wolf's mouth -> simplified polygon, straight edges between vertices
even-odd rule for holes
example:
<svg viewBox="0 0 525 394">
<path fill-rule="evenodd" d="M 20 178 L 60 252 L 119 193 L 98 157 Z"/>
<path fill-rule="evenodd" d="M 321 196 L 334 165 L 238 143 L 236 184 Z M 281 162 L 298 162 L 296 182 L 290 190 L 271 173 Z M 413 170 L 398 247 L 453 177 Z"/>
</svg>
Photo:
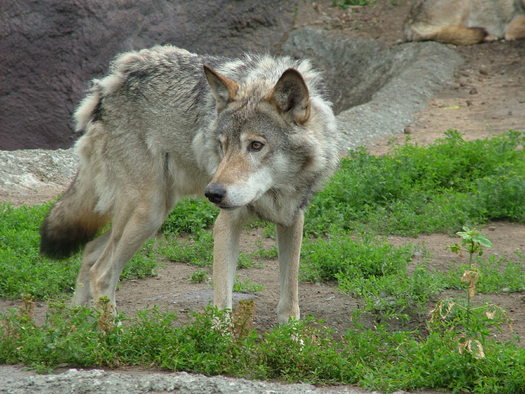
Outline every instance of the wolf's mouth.
<svg viewBox="0 0 525 394">
<path fill-rule="evenodd" d="M 222 204 L 218 203 L 220 204 L 214 204 L 219 208 L 225 210 L 232 210 L 242 207 L 240 206 L 234 206 Z"/>
</svg>

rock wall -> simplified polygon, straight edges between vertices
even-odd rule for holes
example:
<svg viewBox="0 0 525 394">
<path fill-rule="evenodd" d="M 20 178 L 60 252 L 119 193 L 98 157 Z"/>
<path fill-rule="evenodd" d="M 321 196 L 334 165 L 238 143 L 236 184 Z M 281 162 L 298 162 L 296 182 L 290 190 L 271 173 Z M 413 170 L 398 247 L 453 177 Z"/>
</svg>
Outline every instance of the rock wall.
<svg viewBox="0 0 525 394">
<path fill-rule="evenodd" d="M 35 148 L 69 148 L 78 136 L 73 134 L 71 114 L 88 86 L 89 79 L 105 74 L 110 60 L 119 52 L 170 43 L 200 53 L 235 55 L 246 50 L 272 51 L 292 25 L 293 11 L 298 1 L 216 0 L 212 1 L 194 0 L 118 0 L 114 1 L 98 0 L 1 0 L 0 8 L 0 150 Z"/>
</svg>

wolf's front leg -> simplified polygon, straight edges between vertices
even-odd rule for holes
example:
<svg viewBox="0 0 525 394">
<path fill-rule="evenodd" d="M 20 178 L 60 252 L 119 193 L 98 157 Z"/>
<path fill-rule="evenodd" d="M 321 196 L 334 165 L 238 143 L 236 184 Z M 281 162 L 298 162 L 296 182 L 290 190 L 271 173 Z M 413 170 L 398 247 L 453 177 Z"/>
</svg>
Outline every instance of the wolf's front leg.
<svg viewBox="0 0 525 394">
<path fill-rule="evenodd" d="M 277 232 L 280 270 L 280 298 L 277 310 L 279 323 L 283 324 L 288 322 L 290 318 L 296 319 L 300 319 L 300 313 L 298 297 L 298 274 L 304 222 L 304 211 L 299 211 L 293 223 L 289 226 L 277 225 Z"/>
<path fill-rule="evenodd" d="M 239 240 L 243 222 L 240 209 L 229 211 L 221 210 L 215 222 L 214 229 L 214 252 L 213 275 L 214 297 L 214 305 L 220 309 L 232 309 L 233 285 L 239 253 Z"/>
</svg>

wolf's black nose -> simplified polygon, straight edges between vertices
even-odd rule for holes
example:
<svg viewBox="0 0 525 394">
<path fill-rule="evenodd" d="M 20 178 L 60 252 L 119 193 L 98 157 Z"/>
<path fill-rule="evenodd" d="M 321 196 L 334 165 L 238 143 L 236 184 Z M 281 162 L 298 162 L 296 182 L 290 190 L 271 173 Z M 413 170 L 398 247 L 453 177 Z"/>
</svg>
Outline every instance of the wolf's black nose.
<svg viewBox="0 0 525 394">
<path fill-rule="evenodd" d="M 210 201 L 215 204 L 218 204 L 222 202 L 226 194 L 226 191 L 220 184 L 212 183 L 206 187 L 205 191 L 205 195 L 209 200 Z"/>
</svg>

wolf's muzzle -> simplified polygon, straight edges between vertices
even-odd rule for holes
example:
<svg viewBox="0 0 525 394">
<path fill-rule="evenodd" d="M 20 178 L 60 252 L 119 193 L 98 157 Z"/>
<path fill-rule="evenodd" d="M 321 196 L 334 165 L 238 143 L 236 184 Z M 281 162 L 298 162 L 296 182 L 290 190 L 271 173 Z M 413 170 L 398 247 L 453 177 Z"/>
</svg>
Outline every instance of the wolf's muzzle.
<svg viewBox="0 0 525 394">
<path fill-rule="evenodd" d="M 205 193 L 204 191 L 205 196 L 209 199 L 209 201 L 215 204 L 221 204 L 221 203 L 224 199 L 226 195 L 226 190 L 222 185 L 215 183 L 210 183 L 205 189 Z"/>
</svg>

